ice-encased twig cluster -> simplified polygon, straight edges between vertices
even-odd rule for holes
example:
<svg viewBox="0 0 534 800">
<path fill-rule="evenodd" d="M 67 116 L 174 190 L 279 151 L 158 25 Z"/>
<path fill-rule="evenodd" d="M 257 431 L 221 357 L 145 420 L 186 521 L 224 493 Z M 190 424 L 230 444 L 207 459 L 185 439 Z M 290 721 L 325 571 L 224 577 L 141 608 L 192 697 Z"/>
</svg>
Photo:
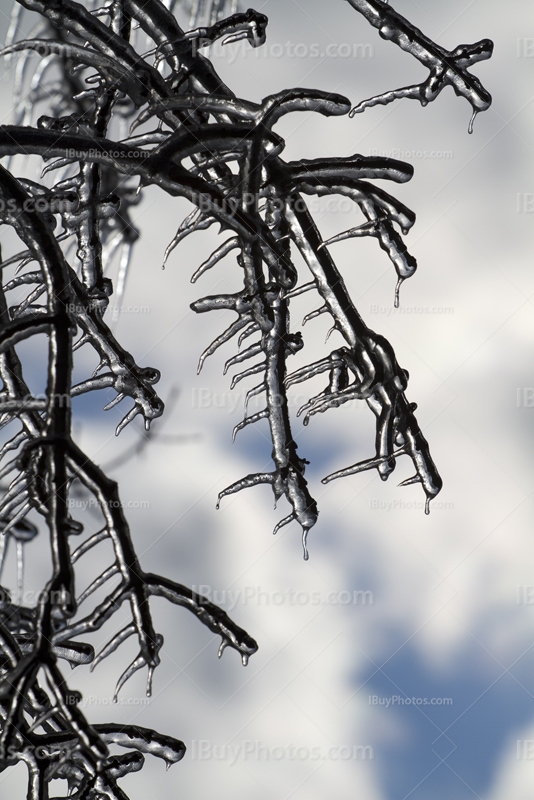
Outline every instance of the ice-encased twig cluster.
<svg viewBox="0 0 534 800">
<path fill-rule="evenodd" d="M 90 725 L 79 708 L 80 694 L 69 690 L 57 659 L 95 667 L 133 636 L 139 641 L 139 654 L 118 679 L 114 697 L 137 670 L 148 666 L 147 695 L 163 641 L 155 631 L 150 611 L 150 598 L 157 595 L 190 610 L 204 625 L 221 637 L 220 656 L 227 645 L 238 651 L 244 664 L 257 648 L 256 642 L 215 604 L 173 580 L 141 570 L 116 486 L 75 444 L 71 430 L 71 397 L 108 386 L 118 394 L 109 407 L 129 397 L 134 406 L 117 428 L 117 434 L 139 414 L 147 426 L 163 413 L 163 404 L 152 388 L 159 378 L 158 370 L 140 367 L 116 339 L 103 319 L 112 293 L 111 279 L 103 274 L 118 247 L 123 246 L 118 283 L 124 282 L 128 251 L 137 236 L 128 215 L 129 206 L 138 201 L 136 190 L 116 170 L 65 152 L 60 159 L 48 164 L 44 172 L 62 170 L 54 185 L 15 177 L 0 166 L 0 224 L 12 226 L 24 250 L 1 261 L 3 284 L 0 290 L 0 424 L 8 433 L 0 452 L 0 476 L 11 480 L 0 502 L 1 545 L 0 574 L 11 539 L 16 543 L 18 568 L 16 600 L 3 588 L 0 597 L 0 771 L 24 761 L 29 771 L 28 800 L 47 800 L 52 779 L 66 779 L 71 798 L 126 800 L 117 780 L 143 766 L 145 753 L 157 756 L 169 766 L 182 758 L 186 748 L 180 740 L 137 725 Z M 32 78 L 28 97 L 24 100 L 23 81 L 28 62 L 19 43 L 10 44 L 6 51 L 24 54 L 18 64 L 16 115 L 46 98 L 56 116 L 40 115 L 37 131 L 55 135 L 73 131 L 93 142 L 105 136 L 112 119 L 136 106 L 114 86 L 98 86 L 87 91 L 77 58 L 79 48 L 70 44 L 57 5 L 49 4 L 40 34 L 56 36 L 57 46 L 50 59 L 59 58 L 60 75 L 47 84 L 42 65 Z M 26 517 L 32 510 L 41 515 L 49 530 L 53 573 L 34 608 L 22 604 L 24 549 L 40 529 Z M 44 333 L 49 341 L 46 399 L 32 396 L 16 345 Z M 71 515 L 69 497 L 80 483 L 99 506 L 104 525 L 93 534 Z M 110 544 L 115 559 L 81 592 L 78 567 L 85 554 L 102 543 Z M 110 638 L 97 655 L 83 637 L 100 630 L 127 603 L 132 620 Z M 93 376 L 72 386 L 73 352 L 85 345 L 94 348 L 100 360 Z M 132 19 L 120 2 L 112 8 L 110 30 L 126 41 Z M 108 595 L 91 608 L 90 601 L 102 586 Z M 20 137 L 12 155 L 27 153 Z M 111 754 L 115 744 L 130 750 L 126 755 Z M 74 258 L 67 259 L 69 241 L 75 244 Z M 89 19 L 99 18 L 79 7 Z M 8 432 L 19 422 L 18 432 Z M 59 220 L 63 231 L 54 231 Z"/>
<path fill-rule="evenodd" d="M 224 42 L 245 38 L 255 47 L 265 40 L 266 17 L 251 11 L 184 33 L 171 15 L 150 4 L 139 7 L 126 3 L 125 8 L 138 14 L 140 24 L 158 46 L 152 51 L 158 66 L 166 59 L 170 74 L 163 80 L 159 71 L 136 58 L 124 41 L 113 41 L 96 28 L 94 19 L 74 4 L 68 5 L 67 30 L 83 33 L 91 47 L 75 54 L 82 62 L 98 69 L 103 85 L 114 82 L 140 106 L 144 94 L 149 104 L 134 120 L 131 129 L 158 116 L 158 130 L 116 143 L 101 138 L 95 143 L 77 124 L 49 133 L 6 127 L 0 152 L 12 153 L 11 139 L 15 139 L 29 152 L 61 157 L 75 148 L 106 168 L 140 176 L 141 184 L 155 183 L 171 194 L 186 196 L 199 207 L 181 225 L 164 257 L 188 234 L 217 222 L 233 233 L 192 275 L 195 281 L 235 249 L 244 275 L 244 290 L 232 296 L 203 298 L 192 306 L 198 312 L 220 307 L 235 310 L 239 319 L 204 351 L 201 362 L 241 330 L 240 340 L 258 332 L 260 340 L 228 361 L 227 368 L 263 353 L 265 360 L 233 377 L 232 387 L 244 377 L 261 373 L 263 380 L 251 393 L 266 393 L 266 409 L 244 420 L 233 432 L 261 419 L 270 421 L 275 471 L 250 475 L 222 491 L 219 497 L 259 483 L 271 483 L 277 498 L 285 494 L 293 510 L 280 524 L 296 519 L 306 534 L 318 515 L 304 478 L 304 460 L 297 455 L 287 411 L 286 385 L 324 371 L 331 373 L 327 389 L 307 404 L 305 422 L 313 414 L 354 398 L 365 399 L 377 417 L 377 449 L 374 457 L 330 477 L 375 467 L 385 479 L 401 453 L 410 454 L 417 470 L 413 480 L 422 483 L 428 501 L 439 491 L 441 483 L 413 414 L 414 407 L 405 400 L 406 374 L 398 365 L 389 345 L 365 326 L 352 304 L 303 204 L 301 194 L 342 193 L 353 199 L 367 221 L 326 244 L 351 236 L 375 236 L 392 261 L 398 276 L 395 304 L 401 282 L 415 272 L 416 260 L 407 252 L 397 227 L 405 234 L 414 222 L 414 214 L 388 194 L 366 182 L 366 178 L 384 178 L 400 182 L 411 178 L 411 167 L 391 159 L 353 158 L 284 163 L 280 157 L 284 143 L 271 129 L 280 116 L 295 110 L 314 110 L 326 115 L 349 113 L 348 99 L 311 90 L 287 90 L 256 104 L 235 98 L 198 49 L 224 36 Z M 302 334 L 289 332 L 288 302 L 301 289 L 291 256 L 290 241 L 294 243 L 315 276 L 306 289 L 317 289 L 324 303 L 316 313 L 330 313 L 349 347 L 338 348 L 329 357 L 287 377 L 285 358 L 302 347 Z M 426 63 L 435 77 L 440 66 L 444 85 L 461 72 L 464 84 L 452 83 L 478 108 L 489 104 L 489 95 L 469 77 L 459 56 L 451 67 L 447 52 L 434 45 L 386 4 L 377 1 L 354 4 L 385 35 Z M 115 383 L 110 374 L 76 388 L 79 392 Z M 39 46 L 34 41 L 11 46 L 20 49 Z M 27 6 L 43 9 L 40 0 L 32 0 Z M 474 49 L 479 55 L 492 49 L 485 45 Z M 422 41 L 434 60 L 430 63 L 423 52 Z M 185 168 L 182 162 L 190 157 L 194 167 Z M 144 146 L 155 144 L 148 158 Z"/>
<path fill-rule="evenodd" d="M 5 596 L 0 619 L 3 681 L 0 685 L 1 768 L 25 759 L 30 774 L 30 800 L 45 798 L 52 776 L 65 777 L 74 798 L 125 798 L 116 779 L 142 766 L 143 752 L 151 752 L 172 763 L 183 756 L 183 743 L 144 729 L 88 725 L 57 668 L 57 658 L 96 665 L 135 634 L 141 651 L 118 681 L 117 691 L 134 672 L 147 665 L 150 683 L 163 641 L 153 628 L 148 601 L 155 594 L 190 609 L 203 622 L 246 660 L 257 644 L 216 606 L 173 581 L 141 571 L 114 483 L 80 451 L 72 439 L 70 397 L 109 387 L 118 393 L 107 408 L 129 397 L 134 402 L 116 433 L 140 414 L 147 426 L 164 411 L 153 386 L 160 377 L 156 369 L 139 367 L 116 339 L 104 319 L 113 288 L 107 272 L 121 249 L 115 293 L 122 296 L 136 231 L 128 211 L 151 183 L 170 195 L 186 197 L 196 207 L 180 225 L 165 254 L 164 262 L 187 235 L 218 224 L 227 237 L 193 274 L 193 282 L 233 254 L 243 283 L 233 294 L 206 295 L 192 305 L 197 314 L 219 309 L 235 311 L 236 320 L 203 351 L 199 364 L 237 336 L 238 353 L 227 360 L 225 370 L 243 363 L 231 383 L 258 376 L 246 399 L 263 395 L 266 407 L 237 424 L 233 434 L 265 418 L 271 430 L 273 470 L 248 475 L 221 492 L 219 498 L 259 484 L 269 484 L 277 500 L 285 496 L 291 509 L 274 530 L 296 519 L 302 528 L 305 558 L 306 537 L 318 514 L 305 477 L 305 459 L 297 452 L 288 409 L 287 388 L 326 372 L 327 386 L 300 409 L 305 419 L 354 399 L 365 400 L 376 418 L 376 452 L 372 457 L 327 476 L 324 481 L 374 468 L 386 480 L 400 455 L 409 455 L 416 473 L 407 483 L 421 483 L 428 505 L 442 484 L 405 392 L 409 375 L 398 365 L 391 344 L 364 324 L 327 248 L 343 238 L 373 236 L 394 264 L 398 288 L 417 268 L 402 239 L 416 220 L 412 211 L 371 181 L 381 178 L 402 184 L 413 176 L 411 166 L 392 159 L 360 156 L 287 162 L 282 158 L 285 142 L 272 128 L 283 115 L 299 111 L 334 116 L 350 113 L 351 101 L 337 94 L 299 88 L 278 92 L 256 104 L 237 97 L 218 75 L 204 48 L 245 39 L 254 48 L 265 43 L 267 18 L 252 9 L 221 18 L 224 2 L 213 1 L 206 17 L 203 0 L 193 3 L 187 31 L 160 0 L 116 0 L 98 9 L 67 0 L 24 0 L 19 4 L 43 17 L 29 38 L 17 41 L 15 16 L 3 56 L 18 59 L 14 125 L 0 127 L 0 157 L 34 153 L 46 162 L 40 183 L 0 172 L 2 222 L 13 226 L 26 249 L 3 262 L 5 284 L 1 293 L 0 372 L 4 385 L 0 395 L 0 424 L 21 422 L 21 429 L 5 443 L 0 456 L 15 455 L 0 472 L 0 478 L 16 473 L 0 505 L 5 537 L 15 538 L 22 584 L 23 547 L 38 531 L 25 517 L 33 509 L 45 517 L 51 536 L 53 575 L 37 608 L 29 609 Z M 367 101 L 353 111 L 402 96 L 430 101 L 449 83 L 479 111 L 488 106 L 490 98 L 466 67 L 491 53 L 488 42 L 447 52 L 433 43 L 380 0 L 350 1 L 386 37 L 420 59 L 430 70 L 429 82 Z M 290 373 L 285 360 L 305 346 L 301 332 L 290 329 L 291 299 L 306 292 L 319 295 L 319 306 L 306 319 L 328 314 L 343 342 L 328 355 Z M 324 243 L 303 196 L 340 194 L 351 198 L 362 213 L 360 224 Z M 42 332 L 50 338 L 47 400 L 33 398 L 24 379 L 16 344 Z M 74 548 L 71 537 L 82 537 L 83 526 L 69 514 L 68 495 L 77 481 L 99 501 L 104 526 Z M 115 559 L 76 600 L 76 565 L 86 552 L 105 541 L 112 543 Z M 95 656 L 92 647 L 76 639 L 101 628 L 127 599 L 133 619 Z M 89 344 L 101 361 L 93 375 L 72 387 L 72 352 Z M 78 608 L 99 589 L 119 579 L 105 599 L 82 617 Z M 126 757 L 109 756 L 110 742 L 134 748 Z M 29 78 L 29 52 L 43 56 L 40 65 Z M 138 28 L 148 42 L 143 55 L 134 38 Z M 51 757 L 37 760 L 32 754 L 39 743 Z M 116 120 L 122 125 L 120 141 L 110 133 Z M 47 102 L 34 125 L 35 106 Z M 18 293 L 16 304 L 8 307 L 10 292 Z M 303 263 L 312 276 L 301 277 Z"/>
</svg>

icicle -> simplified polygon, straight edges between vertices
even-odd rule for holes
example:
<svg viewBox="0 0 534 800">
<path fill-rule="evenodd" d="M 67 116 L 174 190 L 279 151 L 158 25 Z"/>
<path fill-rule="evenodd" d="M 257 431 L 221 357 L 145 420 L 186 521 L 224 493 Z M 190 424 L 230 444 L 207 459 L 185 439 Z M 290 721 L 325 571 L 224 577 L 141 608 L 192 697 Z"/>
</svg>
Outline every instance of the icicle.
<svg viewBox="0 0 534 800">
<path fill-rule="evenodd" d="M 3 531 L 0 535 L 0 581 L 2 575 L 6 556 L 7 552 L 7 545 L 9 540 Z"/>
<path fill-rule="evenodd" d="M 403 487 L 416 484 L 417 483 L 421 483 L 421 478 L 420 476 L 416 474 L 416 475 L 399 483 L 399 487 Z"/>
<path fill-rule="evenodd" d="M 122 674 L 117 682 L 113 698 L 115 704 L 118 700 L 118 695 L 121 689 L 124 685 L 133 675 L 137 671 L 146 665 L 146 660 L 141 654 L 135 658 L 126 670 Z"/>
<path fill-rule="evenodd" d="M 273 530 L 273 535 L 276 535 L 280 529 L 288 524 L 295 519 L 295 515 L 293 512 L 278 522 Z"/>
<path fill-rule="evenodd" d="M 115 564 L 107 569 L 90 584 L 77 600 L 77 604 L 80 605 L 92 594 L 108 580 L 120 572 L 119 566 Z"/>
<path fill-rule="evenodd" d="M 90 667 L 90 671 L 94 671 L 98 664 L 106 658 L 113 652 L 130 636 L 136 633 L 137 629 L 134 623 L 131 623 L 123 628 L 116 634 L 112 638 L 100 651 L 96 656 Z"/>
<path fill-rule="evenodd" d="M 116 322 L 120 313 L 120 309 L 124 293 L 132 249 L 132 243 L 125 241 L 122 246 L 121 256 L 117 280 L 116 297 L 116 304 L 113 308 L 112 320 Z"/>
<path fill-rule="evenodd" d="M 122 400 L 124 400 L 126 396 L 124 393 L 120 393 L 111 401 L 106 405 L 103 408 L 104 412 L 111 409 L 122 402 Z"/>
<path fill-rule="evenodd" d="M 136 416 L 142 412 L 141 408 L 137 405 L 135 405 L 128 414 L 125 415 L 125 416 L 116 428 L 115 435 L 118 436 L 127 425 L 131 423 Z"/>
</svg>

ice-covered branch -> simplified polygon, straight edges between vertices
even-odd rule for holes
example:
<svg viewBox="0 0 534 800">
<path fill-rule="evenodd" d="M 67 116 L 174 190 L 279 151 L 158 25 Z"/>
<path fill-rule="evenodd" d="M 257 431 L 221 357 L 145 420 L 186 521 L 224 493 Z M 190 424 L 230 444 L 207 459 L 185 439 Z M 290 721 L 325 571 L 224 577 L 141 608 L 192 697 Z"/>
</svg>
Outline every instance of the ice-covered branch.
<svg viewBox="0 0 534 800">
<path fill-rule="evenodd" d="M 423 106 L 434 100 L 446 86 L 451 86 L 457 95 L 465 97 L 473 108 L 473 112 L 468 131 L 472 133 L 474 120 L 477 114 L 488 109 L 492 101 L 491 96 L 476 77 L 471 74 L 468 68 L 477 62 L 491 58 L 493 51 L 493 42 L 487 38 L 470 45 L 460 45 L 450 51 L 433 42 L 411 23 L 397 12 L 389 3 L 382 0 L 347 0 L 361 14 L 379 31 L 381 37 L 394 43 L 420 61 L 429 71 L 428 77 L 423 83 L 402 88 L 379 95 L 359 103 L 352 109 L 351 116 L 377 104 L 385 105 L 399 98 L 418 99 Z"/>
<path fill-rule="evenodd" d="M 139 235 L 129 212 L 151 184 L 171 198 L 184 197 L 194 205 L 161 255 L 164 267 L 184 238 L 219 223 L 223 238 L 194 268 L 192 279 L 208 281 L 225 263 L 234 262 L 237 282 L 231 293 L 208 294 L 191 305 L 196 313 L 230 309 L 236 316 L 200 353 L 198 372 L 207 358 L 232 341 L 238 347 L 225 358 L 224 372 L 234 370 L 230 388 L 254 378 L 246 393 L 244 418 L 234 426 L 233 436 L 255 424 L 269 425 L 272 467 L 243 476 L 219 493 L 219 500 L 244 488 L 266 485 L 290 507 L 275 529 L 294 521 L 300 525 L 307 559 L 307 536 L 319 515 L 304 472 L 308 463 L 296 447 L 288 401 L 290 386 L 324 374 L 327 386 L 305 402 L 297 414 L 304 420 L 353 400 L 364 400 L 375 417 L 375 454 L 324 477 L 323 483 L 374 468 L 385 481 L 402 455 L 410 457 L 416 474 L 400 485 L 421 484 L 429 505 L 442 483 L 407 396 L 408 373 L 398 363 L 391 343 L 363 322 L 329 250 L 340 240 L 373 237 L 389 258 L 396 272 L 395 306 L 401 285 L 418 267 L 404 242 L 416 215 L 397 198 L 372 183 L 384 179 L 401 185 L 412 178 L 412 166 L 396 160 L 358 155 L 283 161 L 285 141 L 273 128 L 288 113 L 313 111 L 329 118 L 349 114 L 351 102 L 340 94 L 300 87 L 274 92 L 255 102 L 237 97 L 219 76 L 205 48 L 214 42 L 245 41 L 260 48 L 266 40 L 267 17 L 253 9 L 223 15 L 224 0 L 212 0 L 203 19 L 204 1 L 192 4 L 189 30 L 161 0 L 118 0 L 96 9 L 71 0 L 20 0 L 20 6 L 39 14 L 42 21 L 26 39 L 15 41 L 21 15 L 14 14 L 2 56 L 18 60 L 14 107 L 15 124 L 0 126 L 0 156 L 38 155 L 44 161 L 41 179 L 16 178 L 0 167 L 0 224 L 11 225 L 23 246 L 4 260 L 0 297 L 0 427 L 12 426 L 0 451 L 0 480 L 10 477 L 0 504 L 0 577 L 11 541 L 17 550 L 17 594 L 23 593 L 25 552 L 41 528 L 26 518 L 30 512 L 45 522 L 49 533 L 52 569 L 41 600 L 31 609 L 2 589 L 0 596 L 0 771 L 24 760 L 29 774 L 28 800 L 45 800 L 52 779 L 67 779 L 69 795 L 79 800 L 128 800 L 117 780 L 142 768 L 145 754 L 156 755 L 169 765 L 182 759 L 185 747 L 181 741 L 138 726 L 90 725 L 78 707 L 80 696 L 68 688 L 58 663 L 97 666 L 133 636 L 140 650 L 118 679 L 115 696 L 132 675 L 146 666 L 148 694 L 163 642 L 151 619 L 150 598 L 158 596 L 187 609 L 221 640 L 219 655 L 229 645 L 246 663 L 258 644 L 213 603 L 172 579 L 144 572 L 136 554 L 116 483 L 81 450 L 71 436 L 72 398 L 101 389 L 115 390 L 107 410 L 129 397 L 134 403 L 117 427 L 117 433 L 140 415 L 146 427 L 163 413 L 163 404 L 153 388 L 160 376 L 157 368 L 140 367 L 111 330 L 106 315 L 113 292 L 119 305 L 125 289 L 132 247 Z M 491 55 L 493 44 L 488 39 L 447 52 L 381 0 L 348 0 L 383 36 L 417 58 L 430 72 L 426 81 L 357 103 L 350 114 L 406 96 L 428 104 L 448 85 L 472 104 L 473 116 L 489 107 L 492 98 L 469 69 Z M 293 299 L 305 293 L 313 302 L 302 325 L 327 317 L 344 342 L 325 354 L 309 353 L 303 364 L 290 371 L 291 357 L 307 346 L 301 331 L 292 328 Z M 349 196 L 359 217 L 345 230 L 324 242 L 303 196 Z M 48 337 L 46 398 L 32 395 L 23 370 L 22 348 L 37 335 Z M 69 493 L 79 486 L 95 500 L 102 528 L 85 536 L 82 522 L 70 514 Z M 103 543 L 111 544 L 112 558 L 80 590 L 79 577 L 88 553 Z M 118 610 L 129 607 L 128 621 L 95 652 L 82 637 L 102 629 Z M 73 353 L 88 344 L 99 356 L 96 370 L 72 385 Z M 144 56 L 131 33 L 136 28 L 148 43 Z M 249 415 L 248 404 L 253 397 L 264 398 L 260 409 Z M 120 258 L 114 286 L 108 271 L 118 253 Z M 132 752 L 110 756 L 108 746 L 118 744 Z M 94 603 L 98 590 L 106 590 L 105 598 Z M 141 127 L 155 118 L 156 129 Z"/>
</svg>

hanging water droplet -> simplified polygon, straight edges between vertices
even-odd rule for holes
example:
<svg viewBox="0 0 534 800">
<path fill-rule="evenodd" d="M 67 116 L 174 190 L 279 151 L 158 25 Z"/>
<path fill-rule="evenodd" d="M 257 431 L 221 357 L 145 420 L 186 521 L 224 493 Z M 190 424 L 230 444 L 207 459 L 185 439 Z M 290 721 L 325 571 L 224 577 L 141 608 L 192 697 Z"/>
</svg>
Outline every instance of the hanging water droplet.
<svg viewBox="0 0 534 800">
<path fill-rule="evenodd" d="M 478 113 L 479 113 L 477 109 L 475 109 L 471 118 L 468 128 L 468 133 L 471 134 L 473 133 L 473 125 L 476 117 Z"/>
<path fill-rule="evenodd" d="M 395 308 L 399 308 L 399 296 L 400 288 L 405 278 L 399 277 L 395 288 L 394 305 Z"/>
<path fill-rule="evenodd" d="M 307 547 L 307 541 L 308 529 L 303 527 L 302 540 L 304 554 L 303 557 L 306 562 L 309 558 L 309 555 Z"/>
<path fill-rule="evenodd" d="M 151 665 L 150 665 L 148 669 L 147 683 L 146 692 L 146 696 L 151 698 L 152 694 L 152 683 L 155 667 Z"/>
</svg>

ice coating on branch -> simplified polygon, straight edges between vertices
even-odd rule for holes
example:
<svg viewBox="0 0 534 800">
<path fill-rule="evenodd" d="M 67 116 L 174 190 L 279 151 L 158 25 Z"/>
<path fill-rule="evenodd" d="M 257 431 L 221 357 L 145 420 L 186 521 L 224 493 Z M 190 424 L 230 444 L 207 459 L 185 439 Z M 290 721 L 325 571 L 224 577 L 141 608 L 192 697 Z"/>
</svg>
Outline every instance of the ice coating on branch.
<svg viewBox="0 0 534 800">
<path fill-rule="evenodd" d="M 192 303 L 194 312 L 231 311 L 234 319 L 201 352 L 197 370 L 223 346 L 237 344 L 225 354 L 224 372 L 232 371 L 231 388 L 257 375 L 246 393 L 244 417 L 234 424 L 233 437 L 247 438 L 252 424 L 269 428 L 272 465 L 239 478 L 219 492 L 219 501 L 246 488 L 266 486 L 288 506 L 272 532 L 300 526 L 304 559 L 308 559 L 308 535 L 319 515 L 308 485 L 305 460 L 293 436 L 288 394 L 292 386 L 323 375 L 327 385 L 296 412 L 306 426 L 312 418 L 356 398 L 366 402 L 375 420 L 375 453 L 322 479 L 324 483 L 374 468 L 385 481 L 402 455 L 410 459 L 416 473 L 400 486 L 422 485 L 428 507 L 442 483 L 407 396 L 408 374 L 398 363 L 390 342 L 364 324 L 329 251 L 343 239 L 375 238 L 395 269 L 395 306 L 401 282 L 415 274 L 416 262 L 403 243 L 416 214 L 373 182 L 384 179 L 400 185 L 412 178 L 412 166 L 393 159 L 356 155 L 286 161 L 284 140 L 273 128 L 282 117 L 296 111 L 334 117 L 350 113 L 350 99 L 336 93 L 299 87 L 282 90 L 255 101 L 240 98 L 222 81 L 209 57 L 209 44 L 241 41 L 258 48 L 266 39 L 267 17 L 253 9 L 239 11 L 235 2 L 194 0 L 187 29 L 160 0 L 118 0 L 93 11 L 71 0 L 21 0 L 20 7 L 39 13 L 41 22 L 24 40 L 16 41 L 21 13 L 13 14 L 2 56 L 17 61 L 13 124 L 0 126 L 0 156 L 35 155 L 43 159 L 41 179 L 16 178 L 0 167 L 0 223 L 11 226 L 22 244 L 4 260 L 0 302 L 0 422 L 11 432 L 0 452 L 0 480 L 9 479 L 0 504 L 0 575 L 11 540 L 15 539 L 18 592 L 22 591 L 27 550 L 38 530 L 48 527 L 53 574 L 37 607 L 29 608 L 2 590 L 0 597 L 0 771 L 24 759 L 29 775 L 28 800 L 43 800 L 53 777 L 65 778 L 73 798 L 126 800 L 117 780 L 142 768 L 146 753 L 163 759 L 168 767 L 182 758 L 186 747 L 178 740 L 138 726 L 90 725 L 79 707 L 80 695 L 68 689 L 57 660 L 94 668 L 134 636 L 140 649 L 118 679 L 115 696 L 136 672 L 146 667 L 148 696 L 163 641 L 154 629 L 149 600 L 155 595 L 186 608 L 220 638 L 219 657 L 227 646 L 237 651 L 244 665 L 257 648 L 256 642 L 218 607 L 172 579 L 142 571 L 115 483 L 80 450 L 73 438 L 71 399 L 98 390 L 112 391 L 104 407 L 111 413 L 123 401 L 129 402 L 116 433 L 140 417 L 147 430 L 165 409 L 153 387 L 161 377 L 156 367 L 140 366 L 110 329 L 108 319 L 117 320 L 130 269 L 151 270 L 153 264 L 130 264 L 139 235 L 133 220 L 146 186 L 194 204 L 161 255 L 164 267 L 185 237 L 219 224 L 220 242 L 193 267 L 191 280 L 215 281 L 220 260 L 234 264 L 235 286 Z M 352 6 L 387 38 L 418 59 L 430 71 L 427 81 L 361 102 L 350 114 L 406 96 L 428 104 L 448 85 L 471 103 L 474 118 L 492 99 L 468 68 L 492 54 L 489 39 L 446 51 L 380 0 L 350 0 Z M 324 242 L 304 198 L 330 194 L 345 196 L 354 202 L 354 224 Z M 292 328 L 291 308 L 299 295 L 309 302 L 302 325 L 327 318 L 338 340 L 327 356 L 309 353 L 295 370 L 290 359 L 306 346 L 302 333 Z M 18 344 L 43 333 L 49 340 L 47 397 L 33 397 L 26 382 Z M 100 530 L 88 533 L 70 513 L 69 497 L 76 489 L 93 498 L 102 518 Z M 96 656 L 91 645 L 76 639 L 101 630 L 120 608 L 128 608 L 128 622 L 107 635 Z M 113 554 L 97 574 L 78 586 L 85 554 L 101 545 Z M 99 359 L 95 371 L 72 382 L 73 352 L 90 347 Z M 111 756 L 107 747 L 115 743 L 132 750 L 124 756 Z M 39 762 L 22 747 L 30 739 L 43 755 Z M 150 120 L 158 127 L 133 135 L 134 130 Z M 30 513 L 43 521 L 38 528 L 27 518 Z"/>
<path fill-rule="evenodd" d="M 23 760 L 29 770 L 28 800 L 42 800 L 53 778 L 67 779 L 70 796 L 126 798 L 117 780 L 143 766 L 145 752 L 163 759 L 168 767 L 182 758 L 186 749 L 180 741 L 145 728 L 130 726 L 90 726 L 79 707 L 81 694 L 69 690 L 56 660 L 95 666 L 134 635 L 139 643 L 139 654 L 119 678 L 116 694 L 137 669 L 148 667 L 148 695 L 163 639 L 153 628 L 148 599 L 156 594 L 185 607 L 237 652 L 245 663 L 258 645 L 219 608 L 176 582 L 143 572 L 134 550 L 116 485 L 78 449 L 72 437 L 70 398 L 101 388 L 114 389 L 117 395 L 107 403 L 108 410 L 127 397 L 134 401 L 117 430 L 140 414 L 147 425 L 163 413 L 163 404 L 152 389 L 160 374 L 153 367 L 140 367 L 111 332 L 105 317 L 113 287 L 105 272 L 113 268 L 113 255 L 123 250 L 116 283 L 119 305 L 124 291 L 129 255 L 138 235 L 129 213 L 141 196 L 112 161 L 94 160 L 82 149 L 74 156 L 61 154 L 48 171 L 55 187 L 25 179 L 16 180 L 0 167 L 1 224 L 12 226 L 23 248 L 2 263 L 4 285 L 0 291 L 0 412 L 3 426 L 19 423 L 0 451 L 1 473 L 10 483 L 0 500 L 0 571 L 13 538 L 16 546 L 18 598 L 0 590 L 0 771 Z M 109 26 L 75 2 L 44 3 L 29 1 L 25 7 L 42 12 L 47 19 L 40 29 L 41 41 L 14 42 L 16 23 L 11 26 L 5 57 L 20 57 L 27 73 L 29 51 L 49 53 L 31 81 L 31 91 L 22 117 L 17 107 L 17 132 L 12 143 L 16 151 L 25 150 L 21 139 L 27 134 L 45 160 L 51 155 L 42 142 L 75 135 L 101 149 L 112 118 L 125 120 L 145 98 L 147 78 L 160 103 L 167 98 L 164 81 L 152 68 L 144 66 L 128 41 L 132 21 L 124 2 L 115 2 L 107 15 Z M 25 549 L 41 528 L 48 525 L 53 573 L 35 609 L 22 605 Z M 44 332 L 49 338 L 47 397 L 34 399 L 24 379 L 24 364 L 17 352 L 18 342 Z M 70 516 L 68 500 L 72 485 L 82 485 L 100 509 L 105 525 L 99 532 L 85 536 L 82 523 Z M 88 551 L 105 540 L 113 546 L 114 558 L 83 590 L 76 591 L 78 566 Z M 132 621 L 95 655 L 92 646 L 76 639 L 103 627 L 123 604 L 129 606 Z M 96 351 L 99 363 L 93 375 L 72 386 L 72 352 L 88 345 Z M 28 111 L 44 97 L 50 101 L 50 116 L 42 115 L 33 128 Z M 89 49 L 62 40 L 68 29 L 88 35 Z M 71 74 L 72 62 L 101 72 L 84 87 L 80 69 Z M 46 68 L 52 59 L 58 59 L 65 79 L 51 83 Z M 127 756 L 109 756 L 107 742 L 134 748 Z M 133 148 L 162 143 L 161 135 L 135 141 Z M 9 307 L 10 292 L 28 290 L 25 297 Z M 183 119 L 165 110 L 161 114 L 178 128 Z M 107 588 L 105 599 L 89 606 L 98 589 Z M 25 518 L 32 511 L 43 517 L 39 527 Z M 61 242 L 75 245 L 62 251 Z"/>
</svg>

